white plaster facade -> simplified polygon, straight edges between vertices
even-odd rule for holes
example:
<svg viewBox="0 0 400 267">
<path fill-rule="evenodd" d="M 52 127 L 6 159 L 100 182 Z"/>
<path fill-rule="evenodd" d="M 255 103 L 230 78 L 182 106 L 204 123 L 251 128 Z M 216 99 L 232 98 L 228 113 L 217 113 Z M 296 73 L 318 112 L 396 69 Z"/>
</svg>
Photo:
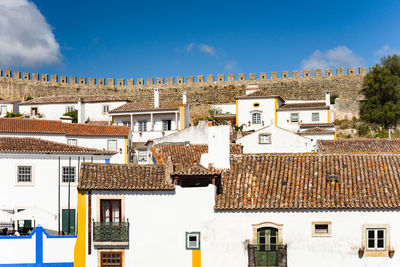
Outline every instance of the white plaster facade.
<svg viewBox="0 0 400 267">
<path fill-rule="evenodd" d="M 305 123 L 329 123 L 333 121 L 327 116 L 330 116 L 330 112 L 328 112 L 328 109 L 302 109 L 300 110 L 277 110 L 277 125 L 285 129 L 295 132 L 299 130 L 300 124 Z M 291 122 L 291 113 L 298 113 L 298 122 Z M 315 114 L 314 117 L 318 117 L 318 120 L 312 120 L 313 114 Z"/>
<path fill-rule="evenodd" d="M 1 100 L 0 98 L 0 117 L 4 117 L 8 114 L 6 113 L 18 113 L 19 111 L 19 101 L 11 101 Z"/>
<path fill-rule="evenodd" d="M 237 125 L 239 126 L 244 125 L 243 130 L 249 131 L 250 130 L 257 130 L 262 128 L 272 123 L 275 123 L 275 101 L 278 101 L 278 106 L 282 104 L 282 101 L 277 97 L 270 97 L 268 98 L 260 98 L 238 99 L 237 102 L 237 112 L 238 110 L 237 119 Z M 260 119 L 259 123 L 253 123 L 252 118 L 252 113 L 260 113 Z"/>
</svg>

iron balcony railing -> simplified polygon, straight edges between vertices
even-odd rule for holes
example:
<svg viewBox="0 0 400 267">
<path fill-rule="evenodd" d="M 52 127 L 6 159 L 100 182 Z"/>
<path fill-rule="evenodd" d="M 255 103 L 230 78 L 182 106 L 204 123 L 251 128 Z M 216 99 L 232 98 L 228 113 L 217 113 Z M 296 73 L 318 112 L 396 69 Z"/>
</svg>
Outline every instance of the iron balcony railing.
<svg viewBox="0 0 400 267">
<path fill-rule="evenodd" d="M 122 242 L 124 243 L 129 242 L 129 222 L 93 222 L 93 241 L 96 242 Z"/>
<path fill-rule="evenodd" d="M 258 266 L 267 267 L 272 266 L 287 267 L 287 245 L 262 245 L 248 244 L 248 267 L 254 267 Z"/>
</svg>

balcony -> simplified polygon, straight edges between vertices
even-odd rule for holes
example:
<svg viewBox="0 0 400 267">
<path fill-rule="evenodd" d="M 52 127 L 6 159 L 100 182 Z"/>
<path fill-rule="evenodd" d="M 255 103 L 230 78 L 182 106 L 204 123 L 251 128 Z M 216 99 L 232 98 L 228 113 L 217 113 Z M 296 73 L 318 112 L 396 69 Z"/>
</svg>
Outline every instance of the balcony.
<svg viewBox="0 0 400 267">
<path fill-rule="evenodd" d="M 93 241 L 95 246 L 129 246 L 129 222 L 93 222 Z"/>
<path fill-rule="evenodd" d="M 267 267 L 272 266 L 287 267 L 287 245 L 271 245 L 267 249 L 266 245 L 260 246 L 259 245 L 249 244 L 248 247 L 248 267 L 254 267 L 258 266 Z"/>
</svg>

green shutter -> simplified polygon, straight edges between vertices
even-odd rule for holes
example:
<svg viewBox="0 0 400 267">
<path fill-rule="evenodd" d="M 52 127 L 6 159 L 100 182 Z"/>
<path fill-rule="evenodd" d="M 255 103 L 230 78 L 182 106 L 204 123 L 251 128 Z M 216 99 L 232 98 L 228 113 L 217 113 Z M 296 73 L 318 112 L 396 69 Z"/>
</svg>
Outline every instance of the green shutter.
<svg viewBox="0 0 400 267">
<path fill-rule="evenodd" d="M 62 212 L 62 232 L 70 234 L 75 234 L 75 209 L 70 209 L 68 213 L 68 209 L 63 209 Z M 70 224 L 69 230 L 68 228 L 68 224 Z"/>
</svg>

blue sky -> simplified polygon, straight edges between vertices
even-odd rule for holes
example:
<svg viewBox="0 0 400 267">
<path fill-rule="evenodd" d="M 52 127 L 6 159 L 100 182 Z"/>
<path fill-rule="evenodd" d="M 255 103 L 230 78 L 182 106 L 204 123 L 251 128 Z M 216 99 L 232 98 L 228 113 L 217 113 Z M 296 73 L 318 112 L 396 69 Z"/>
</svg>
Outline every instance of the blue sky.
<svg viewBox="0 0 400 267">
<path fill-rule="evenodd" d="M 237 73 L 252 73 L 332 67 L 369 66 L 377 63 L 380 56 L 400 52 L 400 0 L 365 1 L 118 1 L 32 0 L 0 0 L 0 69 L 10 68 L 21 71 L 93 77 L 137 78 Z"/>
</svg>

